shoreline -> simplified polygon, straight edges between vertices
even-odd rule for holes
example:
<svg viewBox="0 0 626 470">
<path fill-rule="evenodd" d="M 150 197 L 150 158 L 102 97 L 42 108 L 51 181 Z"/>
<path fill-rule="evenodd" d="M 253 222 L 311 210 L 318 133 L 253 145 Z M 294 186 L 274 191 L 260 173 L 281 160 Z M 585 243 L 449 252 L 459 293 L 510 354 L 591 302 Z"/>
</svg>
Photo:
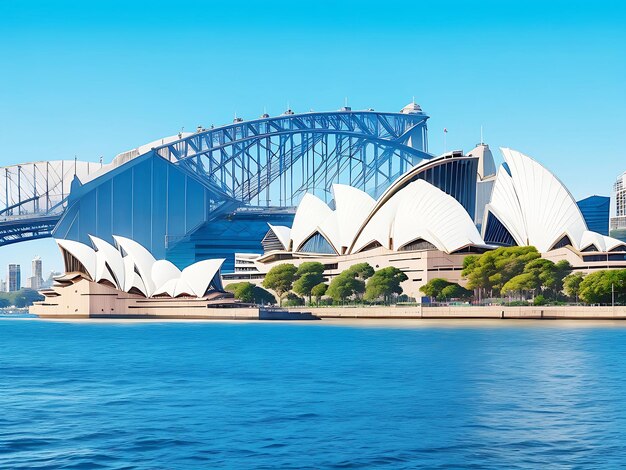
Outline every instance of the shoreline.
<svg viewBox="0 0 626 470">
<path fill-rule="evenodd" d="M 415 328 L 494 328 L 525 327 L 530 328 L 537 327 L 560 328 L 626 328 L 626 321 L 622 319 L 588 318 L 565 318 L 551 319 L 529 318 L 391 318 L 344 317 L 340 318 L 322 318 L 317 321 L 277 320 L 227 319 L 171 318 L 73 318 L 3 317 L 2 319 L 26 321 L 35 321 L 86 324 L 106 324 L 131 325 L 176 323 L 199 324 L 287 324 L 297 326 L 305 325 L 316 326 L 361 327 L 410 329 Z"/>
</svg>

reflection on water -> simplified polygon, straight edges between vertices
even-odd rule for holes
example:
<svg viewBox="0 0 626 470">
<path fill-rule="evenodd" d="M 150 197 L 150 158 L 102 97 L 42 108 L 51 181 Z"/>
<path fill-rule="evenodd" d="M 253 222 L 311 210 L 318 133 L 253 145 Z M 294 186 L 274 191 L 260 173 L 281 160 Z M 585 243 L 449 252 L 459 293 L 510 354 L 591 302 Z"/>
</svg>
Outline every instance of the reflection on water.
<svg viewBox="0 0 626 470">
<path fill-rule="evenodd" d="M 0 468 L 277 468 L 404 468 L 427 467 L 522 468 L 623 467 L 626 463 L 626 401 L 625 372 L 626 328 L 573 328 L 563 323 L 529 328 L 512 323 L 500 328 L 343 328 L 294 324 L 145 323 L 123 324 L 58 323 L 22 320 L 1 320 L 0 407 Z"/>
</svg>

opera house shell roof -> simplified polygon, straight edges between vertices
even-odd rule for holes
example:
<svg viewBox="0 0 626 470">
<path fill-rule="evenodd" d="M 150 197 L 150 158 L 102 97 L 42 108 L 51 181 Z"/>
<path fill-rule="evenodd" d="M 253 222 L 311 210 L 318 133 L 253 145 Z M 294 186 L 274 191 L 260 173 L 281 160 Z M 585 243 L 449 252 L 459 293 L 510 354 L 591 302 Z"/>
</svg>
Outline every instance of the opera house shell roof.
<svg viewBox="0 0 626 470">
<path fill-rule="evenodd" d="M 270 225 L 270 231 L 264 241 L 273 249 L 293 252 L 327 254 L 350 254 L 381 246 L 394 251 L 400 251 L 412 245 L 432 248 L 451 253 L 470 247 L 487 247 L 468 213 L 456 199 L 421 178 L 407 183 L 407 175 L 402 175 L 377 201 L 357 188 L 339 184 L 333 185 L 334 209 L 312 194 L 306 194 L 298 207 L 292 228 Z"/>
<path fill-rule="evenodd" d="M 400 177 L 376 200 L 357 188 L 339 184 L 333 185 L 333 201 L 330 206 L 312 194 L 306 194 L 298 207 L 292 228 L 272 225 L 263 242 L 265 252 L 276 251 L 331 255 L 349 255 L 381 246 L 392 251 L 435 249 L 448 253 L 488 249 L 500 246 L 534 246 L 543 253 L 569 245 L 578 252 L 594 251 L 599 252 L 626 251 L 624 243 L 616 239 L 588 230 L 585 220 L 575 200 L 562 183 L 549 171 L 533 159 L 515 150 L 502 148 L 505 163 L 498 170 L 489 202 L 485 208 L 481 235 L 466 207 L 453 197 L 419 176 L 428 162 L 416 166 Z"/>
<path fill-rule="evenodd" d="M 99 238 L 90 236 L 93 247 L 76 241 L 57 239 L 56 241 L 63 254 L 66 272 L 80 272 L 92 281 L 111 285 L 122 291 L 138 294 L 148 298 L 158 296 L 175 298 L 181 296 L 203 298 L 210 290 L 223 291 L 220 273 L 220 268 L 224 259 L 212 259 L 200 261 L 180 270 L 168 260 L 156 260 L 149 251 L 138 243 L 125 237 L 114 236 L 116 247 Z"/>
<path fill-rule="evenodd" d="M 499 168 L 490 201 L 486 207 L 483 225 L 483 237 L 489 243 L 504 245 L 533 245 L 542 253 L 565 246 L 570 246 L 579 251 L 597 251 L 601 252 L 622 251 L 626 249 L 622 241 L 589 230 L 582 214 L 575 200 L 563 184 L 549 171 L 533 159 L 515 150 L 502 148 L 505 163 Z"/>
</svg>

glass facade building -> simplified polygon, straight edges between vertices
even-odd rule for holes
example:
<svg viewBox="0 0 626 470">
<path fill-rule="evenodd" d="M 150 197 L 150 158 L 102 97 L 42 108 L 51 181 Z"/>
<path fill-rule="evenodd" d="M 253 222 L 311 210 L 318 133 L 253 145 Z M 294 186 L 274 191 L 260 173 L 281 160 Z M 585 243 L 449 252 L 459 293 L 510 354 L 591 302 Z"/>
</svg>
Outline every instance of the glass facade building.
<svg viewBox="0 0 626 470">
<path fill-rule="evenodd" d="M 610 197 L 607 197 L 594 195 L 577 202 L 577 204 L 582 213 L 589 230 L 608 236 L 609 234 Z"/>
</svg>

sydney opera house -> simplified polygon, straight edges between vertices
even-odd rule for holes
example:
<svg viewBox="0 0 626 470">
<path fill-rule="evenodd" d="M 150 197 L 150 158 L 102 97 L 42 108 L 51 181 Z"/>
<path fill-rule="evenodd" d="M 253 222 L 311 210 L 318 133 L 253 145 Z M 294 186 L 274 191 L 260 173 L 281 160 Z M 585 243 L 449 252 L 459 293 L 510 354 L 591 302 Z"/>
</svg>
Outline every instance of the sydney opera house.
<svg viewBox="0 0 626 470">
<path fill-rule="evenodd" d="M 626 245 L 608 234 L 608 217 L 602 216 L 603 198 L 593 197 L 577 202 L 563 184 L 539 162 L 515 150 L 502 148 L 503 163 L 497 168 L 489 146 L 482 143 L 469 152 L 455 151 L 436 156 L 428 152 L 427 116 L 415 102 L 396 112 L 342 109 L 331 112 L 285 113 L 272 117 L 266 114 L 252 120 L 237 118 L 229 125 L 202 127 L 191 133 L 179 133 L 121 153 L 108 164 L 74 160 L 25 163 L 3 168 L 0 177 L 0 245 L 54 236 L 65 255 L 67 276 L 75 274 L 93 284 L 147 299 L 204 299 L 221 291 L 219 270 L 227 282 L 243 279 L 258 283 L 276 263 L 320 260 L 330 278 L 349 265 L 366 260 L 374 267 L 397 266 L 409 276 L 403 288 L 410 296 L 419 296 L 419 286 L 436 276 L 459 282 L 463 257 L 502 246 L 533 245 L 548 259 L 567 259 L 579 271 L 626 266 Z M 66 277 L 60 283 L 74 282 Z"/>
<path fill-rule="evenodd" d="M 626 267 L 626 242 L 589 230 L 584 216 L 575 200 L 559 180 L 535 160 L 517 151 L 502 148 L 504 162 L 490 181 L 490 196 L 486 204 L 464 206 L 463 202 L 474 201 L 458 196 L 466 193 L 458 173 L 450 177 L 444 167 L 463 161 L 481 160 L 490 155 L 488 146 L 480 145 L 466 156 L 447 154 L 417 165 L 399 178 L 376 200 L 361 190 L 343 185 L 335 185 L 332 208 L 313 195 L 307 194 L 299 205 L 292 227 L 271 225 L 263 241 L 264 253 L 258 257 L 242 256 L 237 257 L 249 269 L 241 269 L 229 278 L 260 278 L 273 266 L 286 260 L 295 264 L 313 260 L 322 262 L 327 268 L 325 274 L 330 278 L 356 263 L 365 261 L 376 267 L 394 266 L 403 270 L 409 279 L 403 285 L 404 292 L 415 297 L 419 296 L 419 287 L 434 277 L 443 277 L 451 281 L 463 283 L 460 273 L 464 257 L 469 253 L 479 253 L 502 246 L 535 246 L 545 258 L 557 261 L 565 258 L 576 269 L 584 271 Z M 440 189 L 434 182 L 455 182 L 458 194 Z M 480 233 L 472 217 L 472 209 L 479 210 L 482 220 Z M 442 180 L 432 179 L 433 167 L 445 176 Z"/>
<path fill-rule="evenodd" d="M 176 316 L 177 309 L 184 308 L 189 311 L 205 313 L 209 308 L 239 307 L 230 294 L 224 292 L 220 271 L 224 259 L 210 259 L 195 263 L 181 270 L 166 260 L 156 260 L 149 251 L 135 241 L 114 235 L 115 244 L 111 245 L 104 240 L 91 236 L 91 246 L 71 240 L 57 240 L 65 264 L 65 275 L 56 278 L 53 287 L 40 291 L 45 296 L 43 301 L 35 303 L 30 311 L 43 317 L 98 315 L 102 316 L 117 315 L 136 316 L 147 315 Z"/>
</svg>

